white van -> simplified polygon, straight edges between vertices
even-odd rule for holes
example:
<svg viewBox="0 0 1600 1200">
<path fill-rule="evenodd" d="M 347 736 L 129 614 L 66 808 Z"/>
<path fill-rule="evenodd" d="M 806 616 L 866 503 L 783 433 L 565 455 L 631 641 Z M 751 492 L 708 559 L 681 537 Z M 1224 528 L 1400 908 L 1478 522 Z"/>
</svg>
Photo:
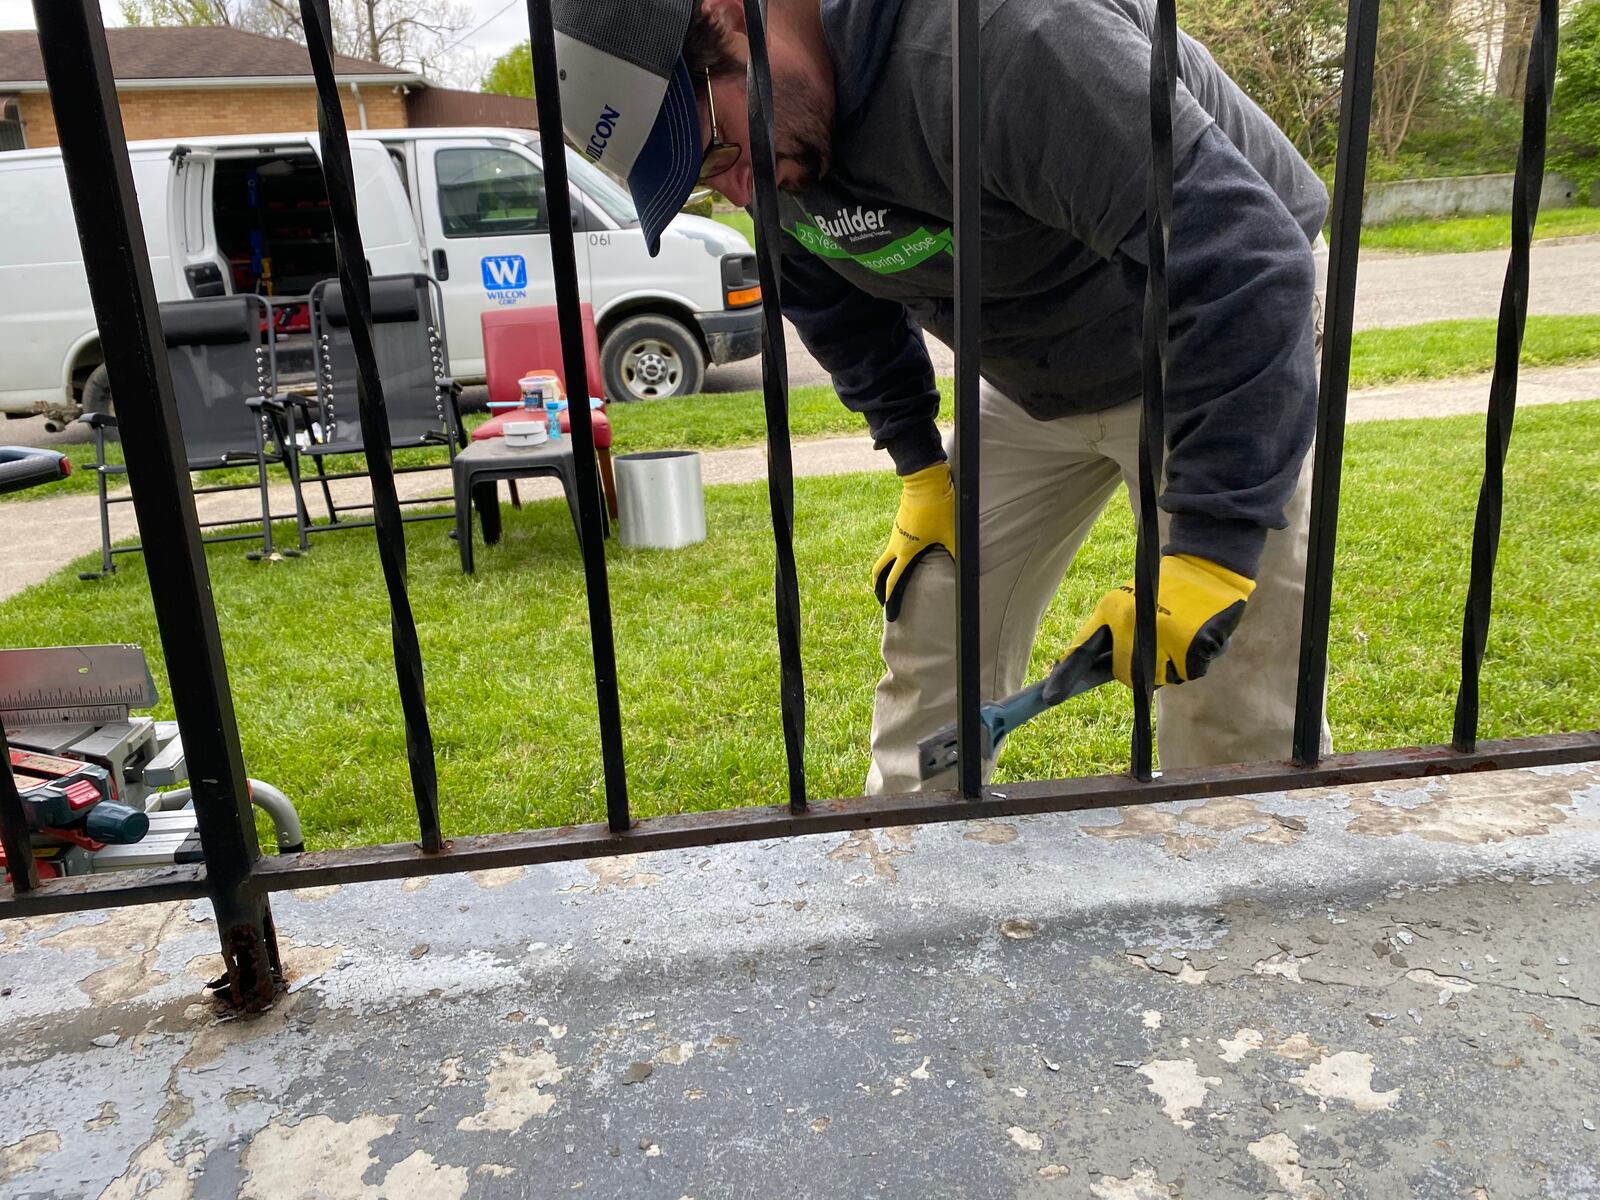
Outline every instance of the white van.
<svg viewBox="0 0 1600 1200">
<path fill-rule="evenodd" d="M 452 374 L 463 383 L 481 382 L 485 371 L 479 314 L 499 306 L 555 303 L 538 135 L 519 130 L 479 128 L 352 132 L 351 147 L 368 268 L 375 274 L 427 273 L 440 283 Z M 330 216 L 315 133 L 213 137 L 131 143 L 129 150 L 157 296 L 164 300 L 254 291 L 283 304 L 278 327 L 293 335 L 301 311 L 290 302 L 336 272 Z M 706 364 L 736 361 L 759 353 L 761 303 L 754 256 L 747 240 L 722 224 L 682 213 L 668 228 L 658 258 L 649 258 L 627 191 L 568 149 L 581 297 L 594 306 L 609 396 L 621 400 L 699 392 Z M 12 417 L 47 413 L 59 421 L 108 403 L 107 383 L 59 149 L 0 153 L 0 411 Z"/>
</svg>

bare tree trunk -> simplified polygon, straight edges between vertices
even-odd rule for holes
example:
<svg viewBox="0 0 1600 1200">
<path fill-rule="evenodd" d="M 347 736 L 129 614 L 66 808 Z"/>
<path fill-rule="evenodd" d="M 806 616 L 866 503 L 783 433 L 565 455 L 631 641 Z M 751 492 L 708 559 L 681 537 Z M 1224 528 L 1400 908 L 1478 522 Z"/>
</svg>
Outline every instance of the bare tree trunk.
<svg viewBox="0 0 1600 1200">
<path fill-rule="evenodd" d="M 366 37 L 368 45 L 368 58 L 372 61 L 382 61 L 376 19 L 376 11 L 379 0 L 365 0 L 366 20 Z"/>
<path fill-rule="evenodd" d="M 1496 82 L 1496 94 L 1500 97 L 1521 101 L 1525 90 L 1529 48 L 1539 0 L 1506 0 L 1505 13 L 1501 28 L 1501 47 Z"/>
</svg>

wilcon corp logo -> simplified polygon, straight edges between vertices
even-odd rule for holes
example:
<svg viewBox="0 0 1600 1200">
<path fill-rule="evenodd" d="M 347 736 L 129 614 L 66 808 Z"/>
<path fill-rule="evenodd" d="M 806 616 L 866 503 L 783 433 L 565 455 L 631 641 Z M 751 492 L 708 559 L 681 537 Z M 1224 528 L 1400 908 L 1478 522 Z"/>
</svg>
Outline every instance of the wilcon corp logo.
<svg viewBox="0 0 1600 1200">
<path fill-rule="evenodd" d="M 586 156 L 596 163 L 600 161 L 615 130 L 615 124 L 620 118 L 620 111 L 605 103 L 594 127 L 594 130 L 585 147 Z"/>
<path fill-rule="evenodd" d="M 480 261 L 483 286 L 490 299 L 501 305 L 512 305 L 526 298 L 528 284 L 527 265 L 523 255 L 499 255 L 485 257 Z"/>
</svg>

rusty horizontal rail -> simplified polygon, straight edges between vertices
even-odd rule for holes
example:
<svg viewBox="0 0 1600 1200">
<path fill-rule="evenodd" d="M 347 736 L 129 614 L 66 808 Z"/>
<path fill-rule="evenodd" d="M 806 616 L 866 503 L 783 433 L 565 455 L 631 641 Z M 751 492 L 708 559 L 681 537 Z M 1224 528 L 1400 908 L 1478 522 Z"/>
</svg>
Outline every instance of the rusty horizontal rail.
<svg viewBox="0 0 1600 1200">
<path fill-rule="evenodd" d="M 426 853 L 415 843 L 384 844 L 258 859 L 245 888 L 261 892 L 471 871 L 884 827 L 1056 812 L 1075 812 L 1272 791 L 1293 791 L 1489 771 L 1600 761 L 1600 730 L 1483 742 L 1467 754 L 1445 745 L 1334 754 L 1309 767 L 1287 762 L 1239 764 L 1170 771 L 1143 783 L 1123 774 L 1024 782 L 985 788 L 977 800 L 962 799 L 956 790 L 814 801 L 799 813 L 787 805 L 727 809 L 641 819 L 619 834 L 600 823 L 462 837 L 448 841 L 440 852 Z M 37 890 L 16 893 L 0 884 L 0 916 L 23 916 L 200 897 L 206 894 L 205 867 L 197 864 L 43 881 Z"/>
</svg>

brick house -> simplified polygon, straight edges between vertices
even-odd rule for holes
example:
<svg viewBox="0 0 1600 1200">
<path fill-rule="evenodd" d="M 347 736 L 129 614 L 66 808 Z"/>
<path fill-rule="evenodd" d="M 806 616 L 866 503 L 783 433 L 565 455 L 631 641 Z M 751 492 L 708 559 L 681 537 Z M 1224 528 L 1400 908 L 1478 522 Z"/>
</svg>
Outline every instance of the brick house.
<svg viewBox="0 0 1600 1200">
<path fill-rule="evenodd" d="M 238 133 L 309 130 L 316 128 L 315 90 L 304 45 L 225 27 L 109 28 L 106 35 L 128 140 Z M 0 31 L 0 150 L 58 145 L 36 34 L 31 31 Z M 357 58 L 336 57 L 346 118 L 351 128 L 397 128 L 407 126 L 407 95 L 429 87 L 421 74 Z"/>
</svg>

